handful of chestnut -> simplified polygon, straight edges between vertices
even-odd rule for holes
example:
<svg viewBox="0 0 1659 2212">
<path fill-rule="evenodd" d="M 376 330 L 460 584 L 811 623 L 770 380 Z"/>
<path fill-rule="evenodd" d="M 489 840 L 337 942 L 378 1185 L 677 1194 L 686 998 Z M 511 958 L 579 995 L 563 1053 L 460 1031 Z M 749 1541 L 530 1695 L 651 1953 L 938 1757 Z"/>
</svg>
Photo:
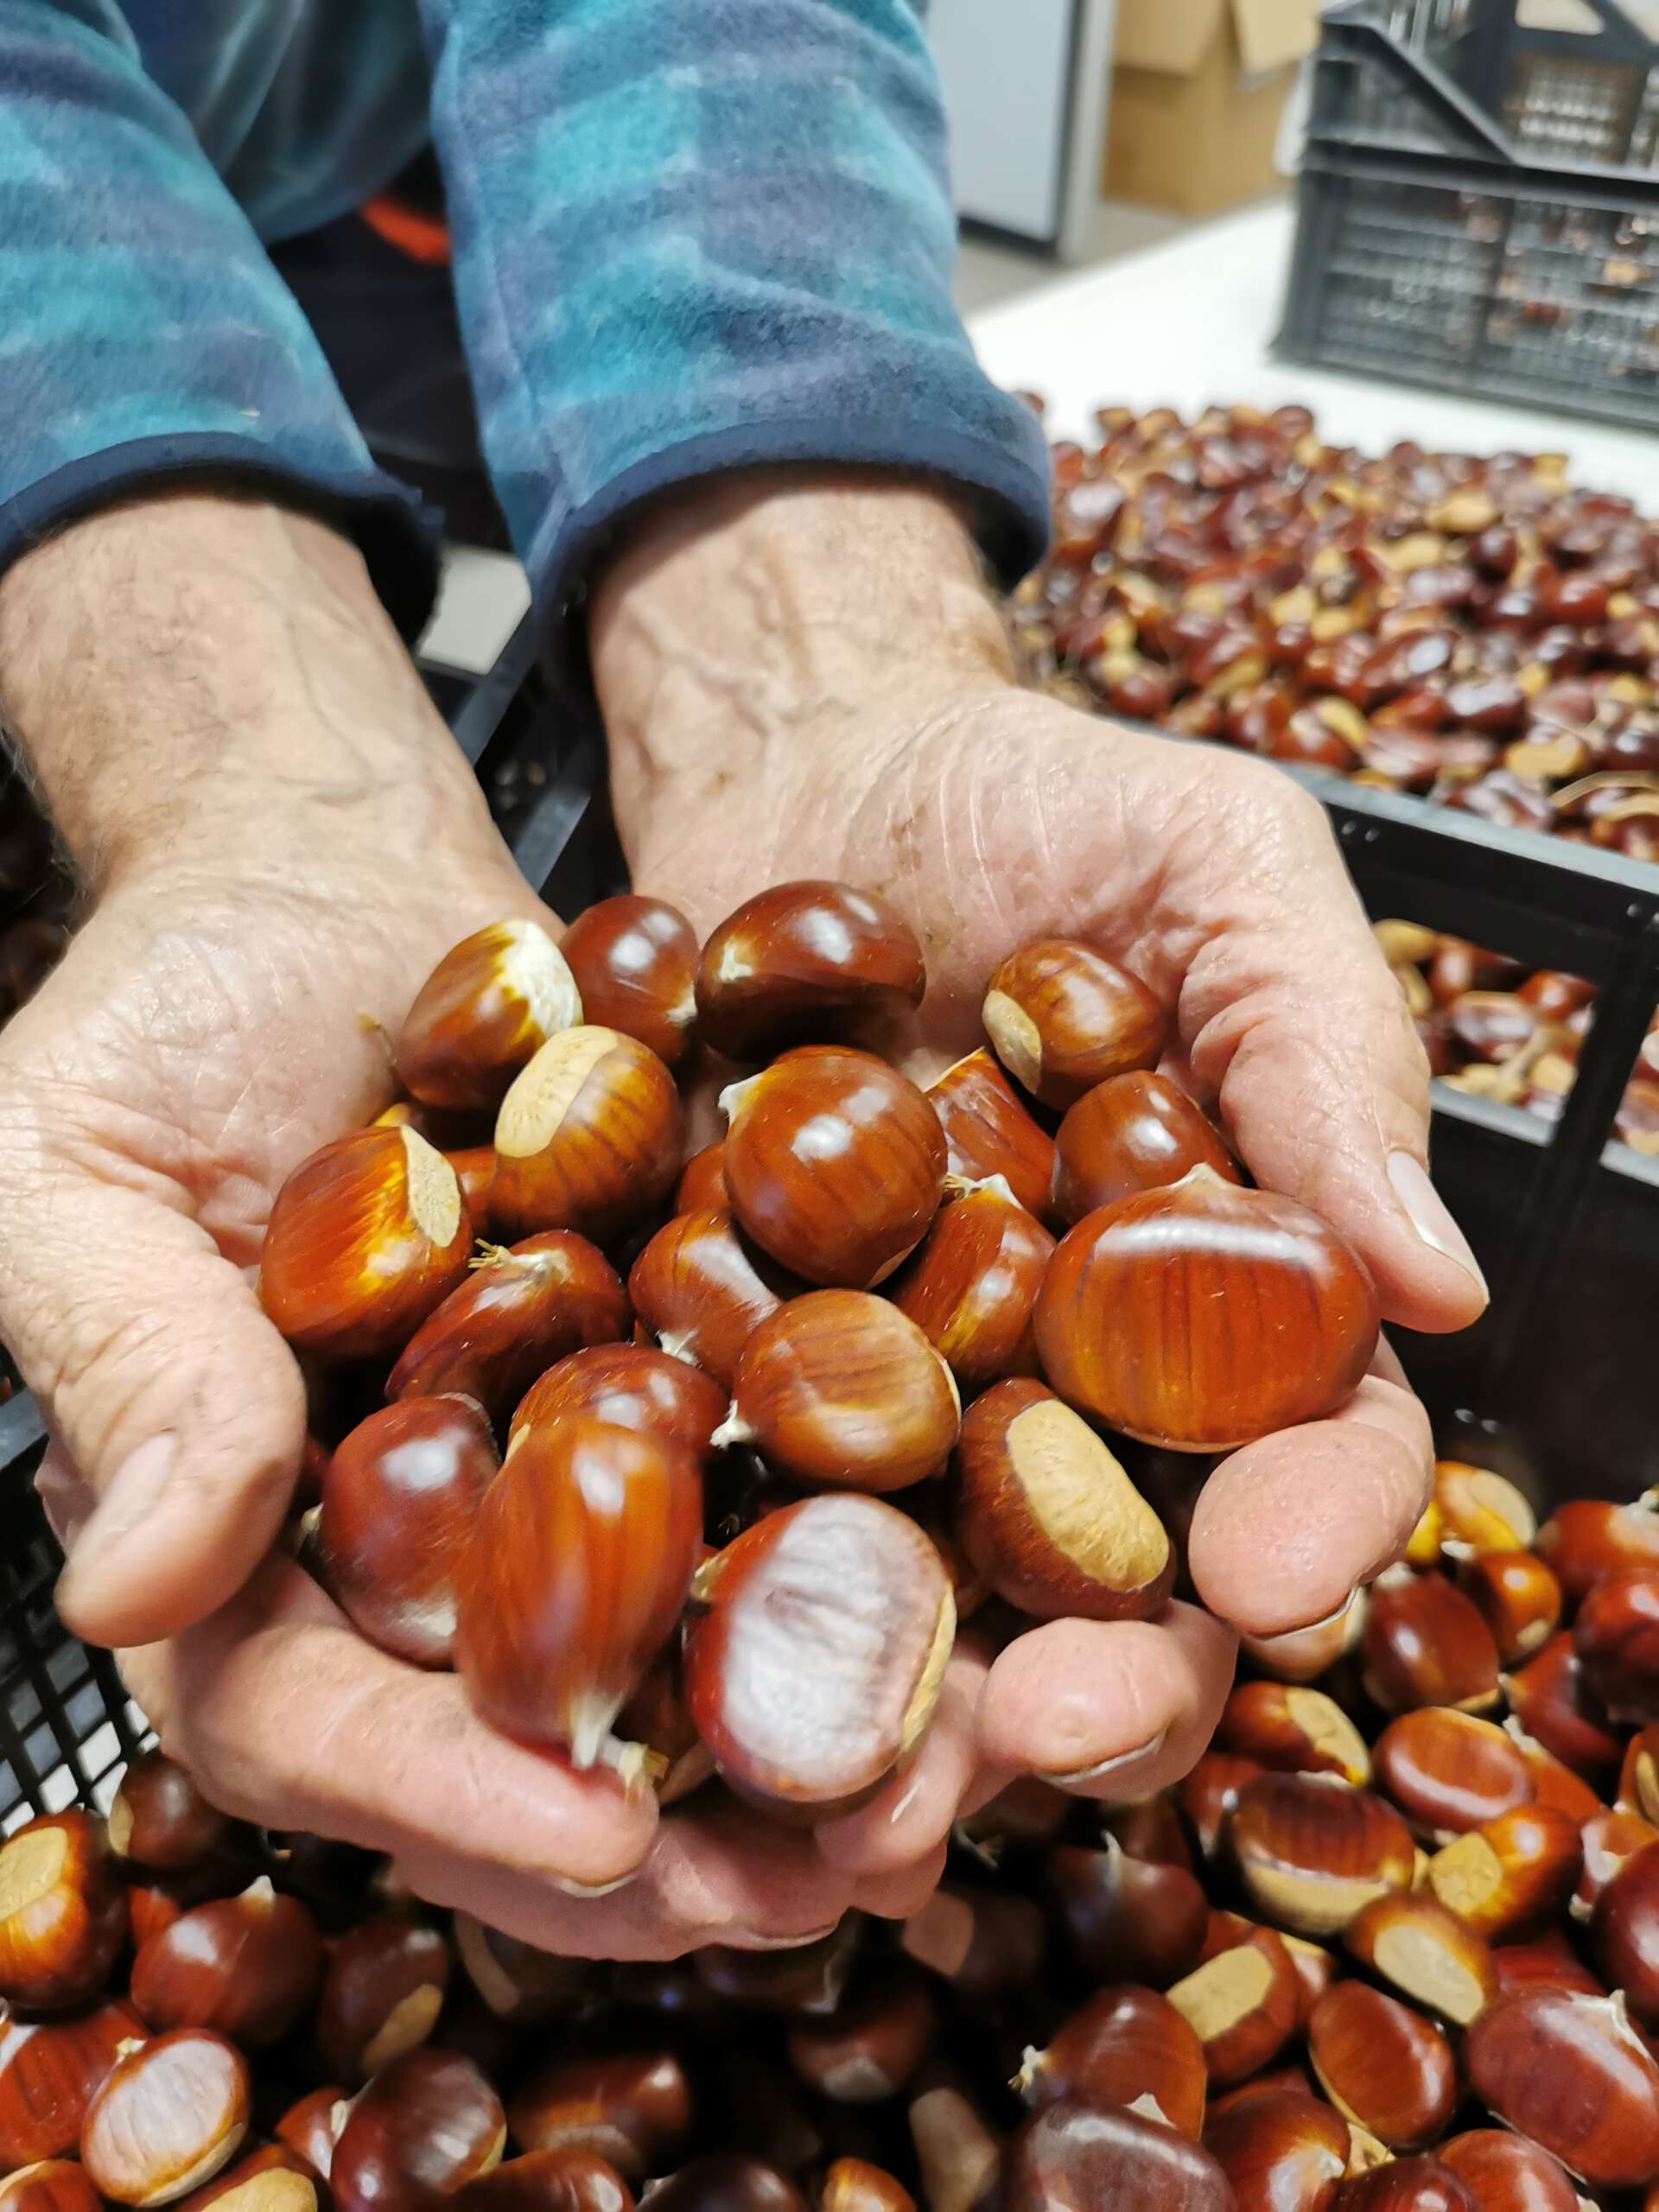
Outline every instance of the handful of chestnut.
<svg viewBox="0 0 1659 2212">
<path fill-rule="evenodd" d="M 321 1497 L 304 1556 L 365 1637 L 417 1666 L 456 1668 L 481 1716 L 512 1738 L 683 1795 L 710 1778 L 776 1817 L 817 1821 L 864 1801 L 912 1756 L 931 1719 L 960 1618 L 989 1599 L 988 1618 L 1145 1618 L 1164 1606 L 1179 1564 L 1168 1532 L 1123 1463 L 1141 1446 L 1209 1454 L 1331 1412 L 1360 1381 L 1377 1338 L 1377 1301 L 1363 1263 L 1338 1234 L 1298 1204 L 1249 1185 L 1223 1137 L 1193 1100 L 1158 1071 L 1166 1018 L 1143 983 L 1082 943 L 1047 938 L 1014 950 L 986 981 L 983 1046 L 921 1087 L 869 1047 L 916 1011 L 927 980 L 915 934 L 884 899 L 815 880 L 776 887 L 737 910 L 701 946 L 675 909 L 632 895 L 595 906 L 556 944 L 532 922 L 501 923 L 455 946 L 418 991 L 394 1050 L 407 1101 L 296 1167 L 275 1201 L 259 1275 L 264 1307 L 339 1406 L 386 1402 L 317 1446 Z M 696 1047 L 746 1065 L 721 1092 L 727 1135 L 687 1161 L 679 1082 Z"/>
</svg>

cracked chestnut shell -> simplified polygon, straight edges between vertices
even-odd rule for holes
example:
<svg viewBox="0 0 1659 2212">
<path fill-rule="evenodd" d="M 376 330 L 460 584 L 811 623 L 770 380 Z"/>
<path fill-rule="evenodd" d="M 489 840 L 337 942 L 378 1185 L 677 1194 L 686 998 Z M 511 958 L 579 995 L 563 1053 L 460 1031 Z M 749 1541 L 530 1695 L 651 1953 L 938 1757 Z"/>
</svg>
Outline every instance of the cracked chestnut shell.
<svg viewBox="0 0 1659 2212">
<path fill-rule="evenodd" d="M 895 907 L 877 895 L 832 880 L 804 880 L 773 887 L 744 903 L 715 928 L 704 946 L 696 975 L 696 1003 L 702 1034 L 716 1051 L 734 1060 L 755 1058 L 793 1043 L 843 1039 L 877 1021 L 904 1014 L 919 1007 L 926 987 L 923 954 L 913 931 Z"/>
</svg>

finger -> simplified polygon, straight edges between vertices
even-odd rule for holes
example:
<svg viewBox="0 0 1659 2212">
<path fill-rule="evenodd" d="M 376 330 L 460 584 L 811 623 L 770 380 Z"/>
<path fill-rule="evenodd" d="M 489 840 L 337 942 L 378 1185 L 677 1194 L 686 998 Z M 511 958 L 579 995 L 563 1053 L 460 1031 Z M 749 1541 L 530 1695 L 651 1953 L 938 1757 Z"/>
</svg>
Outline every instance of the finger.
<svg viewBox="0 0 1659 2212">
<path fill-rule="evenodd" d="M 1217 1717 L 1230 1680 L 1236 1640 L 1229 1628 L 1191 1606 L 1174 1603 L 1156 1621 L 1105 1623 L 1071 1619 L 1050 1622 L 1016 1638 L 997 1656 L 988 1673 L 978 1712 L 981 1756 L 994 1764 L 1102 1795 L 1139 1795 L 1153 1785 L 1145 1778 L 1196 1757 Z"/>
<path fill-rule="evenodd" d="M 1374 1371 L 1336 1416 L 1258 1440 L 1234 1453 L 1212 1471 L 1195 1508 L 1188 1537 L 1188 1567 L 1198 1594 L 1213 1611 L 1251 1636 L 1273 1636 L 1329 1618 L 1346 1603 L 1351 1592 L 1399 1554 L 1427 1502 L 1433 1481 L 1433 1446 L 1427 1414 L 1403 1382 Z"/>
<path fill-rule="evenodd" d="M 989 1663 L 986 1654 L 969 1643 L 959 1645 L 952 1656 L 931 1724 L 915 1759 L 866 1805 L 816 1828 L 817 1847 L 827 1862 L 844 1872 L 864 1877 L 906 1871 L 945 1842 L 978 1765 L 977 1712 Z"/>
<path fill-rule="evenodd" d="M 428 1853 L 461 1865 L 498 1863 L 545 1880 L 594 1888 L 632 1877 L 646 1856 L 657 1827 L 656 1802 L 648 1791 L 627 1791 L 608 1770 L 577 1773 L 559 1758 L 522 1748 L 487 1729 L 473 1713 L 458 1676 L 420 1672 L 366 1645 L 308 1576 L 287 1559 L 271 1558 L 235 1601 L 175 1641 L 124 1655 L 124 1672 L 168 1749 L 190 1768 L 217 1806 L 245 1819 L 343 1840 L 380 1853 Z"/>
</svg>

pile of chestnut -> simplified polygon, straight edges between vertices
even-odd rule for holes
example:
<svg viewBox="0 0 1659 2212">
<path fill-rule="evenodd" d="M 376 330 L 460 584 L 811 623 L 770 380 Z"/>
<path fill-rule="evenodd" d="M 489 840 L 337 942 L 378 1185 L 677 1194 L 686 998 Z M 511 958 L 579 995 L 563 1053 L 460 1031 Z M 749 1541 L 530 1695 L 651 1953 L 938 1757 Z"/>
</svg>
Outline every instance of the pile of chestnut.
<svg viewBox="0 0 1659 2212">
<path fill-rule="evenodd" d="M 1325 443 L 1306 407 L 1212 406 L 1189 423 L 1170 409 L 1097 410 L 1098 445 L 1054 445 L 1054 534 L 1049 561 L 1014 594 L 1012 615 L 1038 677 L 1079 703 L 1437 800 L 1510 826 L 1558 834 L 1643 860 L 1659 856 L 1659 535 L 1625 496 L 1573 489 L 1560 454 L 1440 454 L 1404 442 L 1378 458 Z"/>
<path fill-rule="evenodd" d="M 1575 1077 L 1579 1052 L 1594 1011 L 1595 988 L 1580 977 L 1551 969 L 1529 972 L 1513 959 L 1406 920 L 1389 919 L 1374 925 L 1375 935 L 1404 994 L 1433 1074 L 1456 1087 L 1522 1107 L 1550 1121 L 1558 1118 Z M 1641 1153 L 1659 1154 L 1659 1017 L 1656 1014 L 1623 1096 L 1614 1124 L 1618 1139 Z"/>
</svg>

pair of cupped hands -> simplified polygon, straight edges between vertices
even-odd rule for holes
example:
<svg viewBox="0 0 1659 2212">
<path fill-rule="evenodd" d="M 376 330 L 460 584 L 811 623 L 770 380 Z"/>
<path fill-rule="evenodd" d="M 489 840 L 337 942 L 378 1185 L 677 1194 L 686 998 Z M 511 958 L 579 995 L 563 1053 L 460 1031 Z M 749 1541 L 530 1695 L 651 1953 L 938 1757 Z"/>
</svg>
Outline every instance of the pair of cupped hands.
<svg viewBox="0 0 1659 2212">
<path fill-rule="evenodd" d="M 299 1369 L 258 1306 L 253 1276 L 273 1197 L 297 1160 L 385 1106 L 392 1089 L 384 1043 L 438 956 L 470 930 L 511 914 L 548 917 L 514 868 L 460 761 L 405 808 L 321 808 L 271 866 L 270 823 L 283 792 L 250 792 L 246 840 L 223 819 L 203 847 L 125 861 L 54 976 L 0 1039 L 0 1326 L 54 1429 L 41 1484 L 68 1556 L 60 1605 L 79 1634 L 118 1649 L 131 1693 L 217 1804 L 276 1829 L 309 1828 L 387 1853 L 410 1887 L 556 1952 L 652 1959 L 711 1942 L 760 1948 L 809 1941 L 852 1908 L 901 1916 L 938 1881 L 951 1823 L 1020 1773 L 1059 1777 L 1089 1796 L 1141 1796 L 1179 1777 L 1206 1745 L 1230 1682 L 1237 1632 L 1268 1638 L 1326 1618 L 1399 1552 L 1427 1495 L 1429 1429 L 1388 1348 L 1335 1416 L 1240 1449 L 1208 1475 L 1190 1526 L 1190 1573 L 1203 1605 L 1173 1602 L 1155 1623 L 1052 1622 L 988 1654 L 965 1629 L 920 1755 L 868 1805 L 809 1832 L 775 1826 L 710 1790 L 661 1819 L 649 1796 L 513 1745 L 474 1717 L 457 1677 L 423 1675 L 365 1645 L 306 1573 L 272 1545 L 289 1507 L 305 1422 Z M 1378 955 L 1318 804 L 1259 763 L 1116 730 L 988 674 L 912 709 L 861 718 L 741 778 L 645 793 L 625 828 L 636 884 L 681 906 L 701 932 L 771 881 L 819 874 L 881 890 L 918 928 L 931 979 L 914 1040 L 918 1071 L 973 1047 L 984 979 L 1009 948 L 1038 934 L 1081 937 L 1142 976 L 1172 1013 L 1171 1070 L 1214 1106 L 1255 1179 L 1315 1208 L 1362 1252 L 1391 1321 L 1439 1331 L 1473 1320 L 1486 1298 L 1471 1256 L 1427 1176 L 1427 1071 L 1397 988 Z"/>
</svg>

